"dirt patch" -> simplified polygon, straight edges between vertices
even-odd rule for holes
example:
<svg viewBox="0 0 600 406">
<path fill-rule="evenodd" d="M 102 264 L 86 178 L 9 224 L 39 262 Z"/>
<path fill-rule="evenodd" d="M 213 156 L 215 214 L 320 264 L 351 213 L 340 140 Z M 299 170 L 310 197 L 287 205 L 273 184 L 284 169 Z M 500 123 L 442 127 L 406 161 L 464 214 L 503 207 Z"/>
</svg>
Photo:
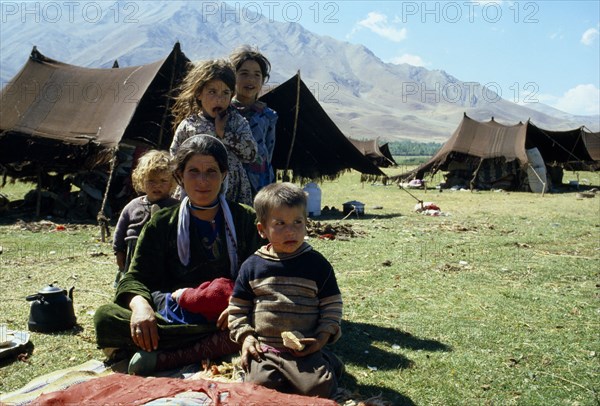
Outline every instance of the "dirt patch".
<svg viewBox="0 0 600 406">
<path fill-rule="evenodd" d="M 351 224 L 334 224 L 310 220 L 307 223 L 307 233 L 309 237 L 331 240 L 337 239 L 340 240 L 347 240 L 358 237 L 363 236 L 365 232 L 354 230 Z"/>
<path fill-rule="evenodd" d="M 461 233 L 477 233 L 481 231 L 490 230 L 496 230 L 496 226 L 493 224 L 485 223 L 478 226 L 474 225 L 452 224 L 441 224 L 437 227 L 445 231 Z"/>
<path fill-rule="evenodd" d="M 38 232 L 46 232 L 75 231 L 96 228 L 99 226 L 89 224 L 78 224 L 72 223 L 68 224 L 62 223 L 56 223 L 50 220 L 28 221 L 19 219 L 7 228 L 14 230 L 29 231 L 37 233 Z"/>
<path fill-rule="evenodd" d="M 437 268 L 437 272 L 438 271 L 446 273 L 451 273 L 460 272 L 464 270 L 466 268 L 463 266 L 445 263 Z"/>
</svg>

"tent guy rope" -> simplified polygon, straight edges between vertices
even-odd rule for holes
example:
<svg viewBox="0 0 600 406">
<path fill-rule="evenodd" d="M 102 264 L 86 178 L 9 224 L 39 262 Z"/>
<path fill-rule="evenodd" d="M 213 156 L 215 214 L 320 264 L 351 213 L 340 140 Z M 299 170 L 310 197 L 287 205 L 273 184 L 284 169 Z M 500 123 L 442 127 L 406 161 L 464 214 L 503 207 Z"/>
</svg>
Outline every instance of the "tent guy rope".
<svg viewBox="0 0 600 406">
<path fill-rule="evenodd" d="M 117 158 L 118 146 L 113 149 L 113 156 L 111 160 L 110 167 L 109 175 L 106 186 L 102 202 L 101 207 L 97 215 L 97 220 L 100 227 L 101 235 L 101 241 L 104 243 L 107 236 L 110 236 L 109 223 L 109 218 L 105 214 L 105 208 L 112 179 L 116 165 Z"/>
</svg>

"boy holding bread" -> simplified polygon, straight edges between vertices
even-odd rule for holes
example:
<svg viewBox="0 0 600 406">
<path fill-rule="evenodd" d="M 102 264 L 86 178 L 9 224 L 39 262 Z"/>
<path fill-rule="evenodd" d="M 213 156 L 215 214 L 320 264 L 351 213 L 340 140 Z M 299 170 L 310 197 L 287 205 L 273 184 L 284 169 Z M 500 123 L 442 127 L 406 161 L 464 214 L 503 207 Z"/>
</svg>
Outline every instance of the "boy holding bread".
<svg viewBox="0 0 600 406">
<path fill-rule="evenodd" d="M 261 189 L 253 202 L 258 221 L 257 226 L 260 236 L 268 239 L 269 243 L 258 250 L 242 264 L 228 308 L 229 314 L 228 322 L 232 340 L 242 346 L 242 366 L 246 372 L 245 381 L 255 383 L 281 392 L 328 398 L 334 397 L 343 366 L 337 357 L 323 347 L 327 344 L 337 341 L 341 335 L 342 299 L 331 264 L 304 240 L 306 233 L 306 194 L 300 187 L 288 182 L 270 184 Z"/>
</svg>

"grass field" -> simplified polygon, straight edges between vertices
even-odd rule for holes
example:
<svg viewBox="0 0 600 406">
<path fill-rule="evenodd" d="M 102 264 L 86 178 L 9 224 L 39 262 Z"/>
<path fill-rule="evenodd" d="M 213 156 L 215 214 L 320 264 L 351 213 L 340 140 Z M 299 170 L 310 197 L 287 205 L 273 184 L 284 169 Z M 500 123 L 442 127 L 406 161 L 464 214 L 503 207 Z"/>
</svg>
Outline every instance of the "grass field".
<svg viewBox="0 0 600 406">
<path fill-rule="evenodd" d="M 434 217 L 414 213 L 415 198 L 396 186 L 361 184 L 357 172 L 349 172 L 335 181 L 322 183 L 322 206 L 342 208 L 342 203 L 353 199 L 365 203 L 365 216 L 315 218 L 318 222 L 354 231 L 354 236 L 329 240 L 314 238 L 309 241 L 333 263 L 344 300 L 343 338 L 332 348 L 347 365 L 343 386 L 362 399 L 380 395 L 390 405 L 599 405 L 600 393 L 600 196 L 578 200 L 575 192 L 540 195 L 525 193 L 418 190 L 410 192 L 419 199 L 436 203 L 445 215 Z M 0 281 L 4 289 L 0 299 L 0 320 L 15 329 L 26 329 L 29 310 L 25 297 L 52 281 L 65 288 L 75 285 L 74 298 L 78 326 L 71 331 L 54 334 L 31 333 L 34 350 L 27 362 L 7 360 L 0 364 L 0 393 L 15 390 L 38 375 L 93 359 L 102 359 L 102 353 L 95 348 L 92 314 L 98 306 L 111 300 L 115 265 L 109 242 L 100 242 L 98 226 L 62 223 L 59 219 L 31 222 L 3 218 L 0 222 Z M 1 190 L 13 200 L 28 188 L 18 184 Z M 593 185 L 600 185 L 600 174 L 581 173 Z M 56 224 L 65 225 L 65 231 L 57 231 Z M 565 180 L 574 179 L 575 174 L 566 174 Z"/>
</svg>

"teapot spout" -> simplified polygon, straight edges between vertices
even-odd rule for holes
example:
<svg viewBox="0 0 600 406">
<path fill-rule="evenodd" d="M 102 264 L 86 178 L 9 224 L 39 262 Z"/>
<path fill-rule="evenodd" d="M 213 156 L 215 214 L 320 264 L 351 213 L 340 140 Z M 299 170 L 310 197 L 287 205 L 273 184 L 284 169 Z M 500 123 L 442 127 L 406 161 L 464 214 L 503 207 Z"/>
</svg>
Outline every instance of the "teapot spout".
<svg viewBox="0 0 600 406">
<path fill-rule="evenodd" d="M 73 285 L 69 290 L 68 296 L 72 301 L 73 299 L 73 291 L 75 287 Z"/>
</svg>

